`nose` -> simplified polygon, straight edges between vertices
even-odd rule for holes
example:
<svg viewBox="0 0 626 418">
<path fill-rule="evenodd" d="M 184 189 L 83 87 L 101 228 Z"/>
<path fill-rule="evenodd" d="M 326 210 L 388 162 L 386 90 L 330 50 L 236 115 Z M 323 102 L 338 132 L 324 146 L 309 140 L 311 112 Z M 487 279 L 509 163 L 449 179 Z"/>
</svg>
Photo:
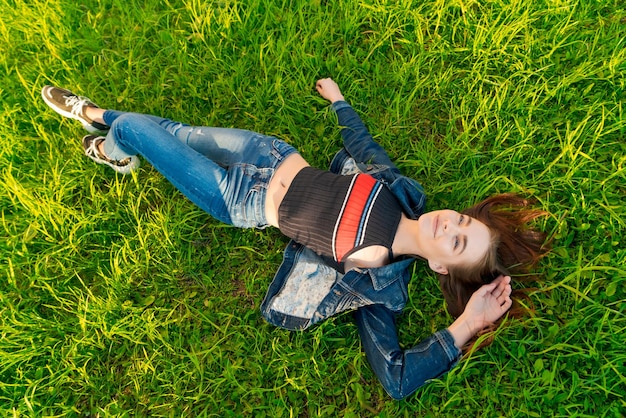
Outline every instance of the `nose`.
<svg viewBox="0 0 626 418">
<path fill-rule="evenodd" d="M 458 226 L 457 224 L 449 219 L 445 219 L 443 223 L 443 232 L 446 234 L 454 234 L 457 232 Z"/>
</svg>

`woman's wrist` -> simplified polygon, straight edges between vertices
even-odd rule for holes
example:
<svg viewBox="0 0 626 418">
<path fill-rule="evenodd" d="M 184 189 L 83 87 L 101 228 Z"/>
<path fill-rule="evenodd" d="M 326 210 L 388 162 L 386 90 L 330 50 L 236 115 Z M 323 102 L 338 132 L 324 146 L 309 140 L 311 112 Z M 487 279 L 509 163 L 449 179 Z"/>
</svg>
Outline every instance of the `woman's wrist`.
<svg viewBox="0 0 626 418">
<path fill-rule="evenodd" d="M 476 320 L 465 313 L 462 313 L 448 328 L 448 330 L 452 336 L 456 347 L 460 348 L 475 336 L 483 327 L 478 324 Z"/>
</svg>

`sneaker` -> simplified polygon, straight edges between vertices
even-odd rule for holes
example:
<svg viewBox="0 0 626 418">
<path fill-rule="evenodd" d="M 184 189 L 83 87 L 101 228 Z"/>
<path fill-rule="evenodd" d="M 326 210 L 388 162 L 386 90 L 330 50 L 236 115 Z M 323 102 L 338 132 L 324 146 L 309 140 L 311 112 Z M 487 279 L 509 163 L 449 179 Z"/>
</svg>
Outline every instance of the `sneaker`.
<svg viewBox="0 0 626 418">
<path fill-rule="evenodd" d="M 43 100 L 54 110 L 62 116 L 78 120 L 89 133 L 105 133 L 109 130 L 109 126 L 96 122 L 87 117 L 85 111 L 86 107 L 99 107 L 85 97 L 78 96 L 68 90 L 51 86 L 44 86 L 41 93 Z"/>
<path fill-rule="evenodd" d="M 98 147 L 105 139 L 105 137 L 93 135 L 87 135 L 82 138 L 82 142 L 86 155 L 97 163 L 107 165 L 117 172 L 124 174 L 128 174 L 139 168 L 140 162 L 137 156 L 128 157 L 122 160 L 117 160 L 111 159 L 99 151 Z"/>
</svg>

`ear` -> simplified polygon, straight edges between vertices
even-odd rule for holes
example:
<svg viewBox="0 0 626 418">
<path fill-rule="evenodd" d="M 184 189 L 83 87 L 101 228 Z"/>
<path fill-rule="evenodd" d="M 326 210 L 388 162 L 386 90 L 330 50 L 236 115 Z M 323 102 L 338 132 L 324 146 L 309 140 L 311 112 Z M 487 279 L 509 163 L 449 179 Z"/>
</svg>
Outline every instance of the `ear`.
<svg viewBox="0 0 626 418">
<path fill-rule="evenodd" d="M 448 273 L 448 269 L 444 266 L 440 264 L 430 260 L 428 260 L 429 267 L 434 271 L 437 273 L 445 275 L 449 274 Z"/>
</svg>

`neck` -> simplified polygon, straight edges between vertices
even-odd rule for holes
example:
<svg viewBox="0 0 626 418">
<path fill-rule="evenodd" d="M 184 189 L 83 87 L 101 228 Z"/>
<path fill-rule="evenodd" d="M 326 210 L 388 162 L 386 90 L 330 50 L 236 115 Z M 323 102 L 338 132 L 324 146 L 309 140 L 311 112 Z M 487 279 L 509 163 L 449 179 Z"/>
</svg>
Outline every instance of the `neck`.
<svg viewBox="0 0 626 418">
<path fill-rule="evenodd" d="M 418 221 L 409 218 L 403 214 L 397 229 L 392 246 L 392 251 L 395 256 L 405 255 L 422 257 L 422 252 L 416 239 L 419 228 Z"/>
</svg>

